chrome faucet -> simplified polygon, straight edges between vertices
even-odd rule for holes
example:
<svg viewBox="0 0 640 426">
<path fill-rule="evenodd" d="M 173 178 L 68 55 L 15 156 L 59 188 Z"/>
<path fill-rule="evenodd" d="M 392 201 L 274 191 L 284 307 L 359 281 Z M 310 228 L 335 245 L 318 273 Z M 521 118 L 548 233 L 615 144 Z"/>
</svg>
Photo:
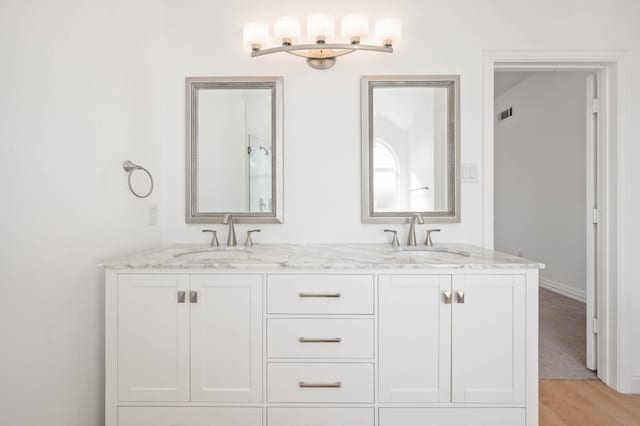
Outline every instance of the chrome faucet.
<svg viewBox="0 0 640 426">
<path fill-rule="evenodd" d="M 408 235 L 407 246 L 415 246 L 417 245 L 415 232 L 416 221 L 420 224 L 424 224 L 424 222 L 423 218 L 420 213 L 415 213 L 412 217 L 410 221 L 410 225 Z"/>
<path fill-rule="evenodd" d="M 428 229 L 427 232 L 425 241 L 425 245 L 428 247 L 433 247 L 434 245 L 433 241 L 432 240 L 431 233 L 435 232 L 439 232 L 442 230 L 438 229 Z"/>
<path fill-rule="evenodd" d="M 227 246 L 237 246 L 237 241 L 236 237 L 234 224 L 232 215 L 230 214 L 225 214 L 223 218 L 222 224 L 228 224 L 228 231 Z"/>
<path fill-rule="evenodd" d="M 212 235 L 211 241 L 210 243 L 210 247 L 219 247 L 219 244 L 217 236 L 217 230 L 205 229 L 201 231 L 204 233 L 211 233 Z"/>
</svg>

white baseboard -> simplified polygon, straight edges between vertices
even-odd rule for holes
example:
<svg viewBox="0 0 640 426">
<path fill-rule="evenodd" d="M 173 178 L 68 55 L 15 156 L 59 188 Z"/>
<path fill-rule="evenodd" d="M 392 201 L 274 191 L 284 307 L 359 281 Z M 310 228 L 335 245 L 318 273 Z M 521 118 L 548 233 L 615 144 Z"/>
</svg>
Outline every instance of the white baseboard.
<svg viewBox="0 0 640 426">
<path fill-rule="evenodd" d="M 558 282 L 540 276 L 540 287 L 559 294 L 570 298 L 579 302 L 586 303 L 586 291 L 582 291 Z"/>
<path fill-rule="evenodd" d="M 633 370 L 632 373 L 630 383 L 630 387 L 629 392 L 635 394 L 640 394 L 640 370 Z"/>
</svg>

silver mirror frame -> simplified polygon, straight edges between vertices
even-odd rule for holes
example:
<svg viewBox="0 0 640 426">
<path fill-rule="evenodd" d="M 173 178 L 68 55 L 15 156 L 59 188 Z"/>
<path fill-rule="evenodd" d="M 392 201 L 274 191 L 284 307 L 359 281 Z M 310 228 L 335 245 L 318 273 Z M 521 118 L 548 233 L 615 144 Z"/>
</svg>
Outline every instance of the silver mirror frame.
<svg viewBox="0 0 640 426">
<path fill-rule="evenodd" d="M 236 223 L 258 224 L 263 223 L 284 223 L 283 208 L 283 103 L 283 77 L 186 77 L 186 99 L 185 103 L 186 117 L 186 190 L 185 194 L 186 202 L 186 222 L 191 224 L 222 223 L 225 214 L 231 214 Z M 197 149 L 197 90 L 203 88 L 248 89 L 255 88 L 272 90 L 272 183 L 273 211 L 268 213 L 256 212 L 199 212 L 198 207 L 197 180 L 198 174 Z"/>
<path fill-rule="evenodd" d="M 460 75 L 440 75 L 436 76 L 362 76 L 361 81 L 361 143 L 362 203 L 361 207 L 362 215 L 362 223 L 407 223 L 416 212 L 374 212 L 373 207 L 372 167 L 373 107 L 373 87 L 446 87 L 448 91 L 448 155 L 447 159 L 449 163 L 448 174 L 449 207 L 447 211 L 439 212 L 419 212 L 427 223 L 461 223 L 460 206 L 461 195 L 460 190 L 460 174 L 461 170 L 460 153 Z"/>
</svg>

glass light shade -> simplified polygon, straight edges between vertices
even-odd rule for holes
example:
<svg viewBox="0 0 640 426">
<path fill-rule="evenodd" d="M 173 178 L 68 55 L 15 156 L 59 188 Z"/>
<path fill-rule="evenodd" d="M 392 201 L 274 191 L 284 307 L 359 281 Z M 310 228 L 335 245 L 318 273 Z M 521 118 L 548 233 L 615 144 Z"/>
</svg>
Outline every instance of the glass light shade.
<svg viewBox="0 0 640 426">
<path fill-rule="evenodd" d="M 266 24 L 258 22 L 252 22 L 244 25 L 243 32 L 243 36 L 244 44 L 248 49 L 253 50 L 260 49 L 266 45 L 268 41 L 268 27 Z"/>
<path fill-rule="evenodd" d="M 331 16 L 324 14 L 313 14 L 308 16 L 307 21 L 307 35 L 311 40 L 316 41 L 320 40 L 325 41 L 334 36 L 335 28 L 334 20 Z"/>
<path fill-rule="evenodd" d="M 377 40 L 381 41 L 386 46 L 390 46 L 394 43 L 401 40 L 401 24 L 399 20 L 390 18 L 384 18 L 376 21 L 375 28 L 375 35 Z"/>
<path fill-rule="evenodd" d="M 285 16 L 286 17 L 281 17 L 276 20 L 274 26 L 274 38 L 279 41 L 283 43 L 292 43 L 296 41 L 300 38 L 301 30 L 301 26 L 300 21 L 297 17 Z"/>
<path fill-rule="evenodd" d="M 354 42 L 357 40 L 359 42 L 361 38 L 366 37 L 369 33 L 369 21 L 367 16 L 360 14 L 350 14 L 343 17 L 341 27 L 342 36 Z"/>
</svg>

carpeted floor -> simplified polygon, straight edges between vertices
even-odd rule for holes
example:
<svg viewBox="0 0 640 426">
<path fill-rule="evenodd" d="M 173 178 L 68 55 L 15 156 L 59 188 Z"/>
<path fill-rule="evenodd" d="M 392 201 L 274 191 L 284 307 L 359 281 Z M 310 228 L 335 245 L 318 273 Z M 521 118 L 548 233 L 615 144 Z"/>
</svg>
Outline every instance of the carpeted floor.
<svg viewBox="0 0 640 426">
<path fill-rule="evenodd" d="M 597 379 L 596 374 L 586 368 L 586 305 L 553 292 L 540 288 L 540 304 L 539 308 L 540 322 L 539 375 L 541 379 L 580 379 L 584 380 Z"/>
</svg>

